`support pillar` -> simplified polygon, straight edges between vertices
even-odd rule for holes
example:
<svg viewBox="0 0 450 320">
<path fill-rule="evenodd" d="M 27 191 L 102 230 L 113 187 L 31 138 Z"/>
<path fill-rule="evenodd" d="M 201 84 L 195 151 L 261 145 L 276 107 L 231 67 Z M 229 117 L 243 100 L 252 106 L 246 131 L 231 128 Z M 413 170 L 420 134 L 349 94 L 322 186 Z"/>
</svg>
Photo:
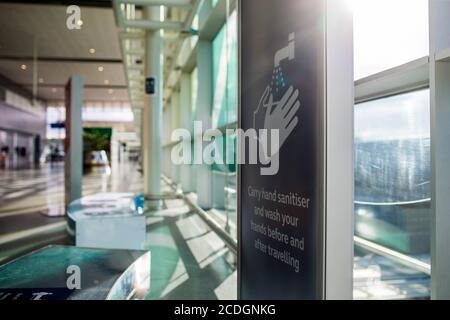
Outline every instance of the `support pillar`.
<svg viewBox="0 0 450 320">
<path fill-rule="evenodd" d="M 171 148 L 169 147 L 171 139 L 170 124 L 171 126 L 170 117 L 170 108 L 165 107 L 163 111 L 163 154 L 164 160 L 162 166 L 163 172 L 166 176 L 171 178 L 171 167 L 173 164 L 171 161 Z M 165 103 L 168 104 L 168 102 Z"/>
<path fill-rule="evenodd" d="M 175 91 L 172 94 L 170 106 L 170 121 L 171 125 L 170 128 L 169 137 L 170 137 L 173 131 L 179 128 L 180 128 L 180 124 L 179 109 L 180 101 L 179 92 Z M 180 182 L 180 165 L 177 165 L 173 163 L 171 165 L 171 177 L 173 181 L 177 184 L 181 183 Z M 175 145 L 174 148 L 178 148 L 182 146 L 179 143 L 176 147 Z"/>
<path fill-rule="evenodd" d="M 73 201 L 81 198 L 82 194 L 83 147 L 82 132 L 83 83 L 83 80 L 81 76 L 72 76 L 66 88 L 66 118 L 65 127 L 66 131 L 65 146 L 65 205 L 68 206 Z"/>
<path fill-rule="evenodd" d="M 143 143 L 144 159 L 143 163 L 144 175 L 144 193 L 146 197 L 152 200 L 148 208 L 155 209 L 160 207 L 161 201 L 156 199 L 161 198 L 161 155 L 162 151 L 161 146 L 162 101 L 163 79 L 163 44 L 160 30 L 154 31 L 147 31 L 145 36 L 146 48 L 146 66 L 145 71 L 146 77 L 151 77 L 155 79 L 155 93 L 152 95 L 147 95 L 145 99 L 145 103 L 143 115 L 144 139 Z M 160 7 L 146 7 L 144 11 L 144 17 L 148 20 L 160 20 Z"/>
<path fill-rule="evenodd" d="M 180 123 L 180 127 L 191 131 L 192 124 L 191 105 L 191 83 L 189 74 L 183 73 L 180 80 L 180 102 L 179 107 Z M 180 171 L 180 181 L 183 191 L 188 192 L 192 192 L 191 173 L 191 165 L 186 164 L 181 166 Z"/>
<path fill-rule="evenodd" d="M 450 299 L 450 278 L 448 274 L 450 267 L 450 236 L 449 232 L 450 226 L 450 199 L 448 195 L 450 188 L 450 147 L 448 142 L 450 138 L 450 48 L 450 2 L 442 0 L 430 0 L 429 4 L 430 38 L 430 97 L 431 119 L 431 211 L 432 216 L 431 231 L 431 299 Z"/>
<path fill-rule="evenodd" d="M 211 42 L 204 40 L 199 40 L 197 50 L 198 89 L 197 96 L 197 106 L 195 120 L 201 122 L 203 131 L 211 127 L 212 86 L 212 49 Z M 195 164 L 195 170 L 197 178 L 196 185 L 196 190 L 198 197 L 198 205 L 204 209 L 210 209 L 212 206 L 212 173 L 210 165 L 202 164 Z M 194 132 L 195 145 L 198 146 L 204 145 L 202 137 Z"/>
</svg>

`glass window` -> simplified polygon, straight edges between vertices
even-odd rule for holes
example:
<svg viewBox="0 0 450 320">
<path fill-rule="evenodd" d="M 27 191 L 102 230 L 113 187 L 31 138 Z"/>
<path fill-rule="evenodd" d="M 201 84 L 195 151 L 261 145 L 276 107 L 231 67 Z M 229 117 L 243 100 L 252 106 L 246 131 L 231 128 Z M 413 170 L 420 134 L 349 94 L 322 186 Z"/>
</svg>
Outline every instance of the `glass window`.
<svg viewBox="0 0 450 320">
<path fill-rule="evenodd" d="M 65 120 L 65 108 L 61 107 L 58 105 L 52 105 L 47 107 L 46 116 L 46 121 L 47 125 L 46 136 L 47 139 L 65 139 L 65 130 L 62 126 L 57 126 L 57 124 L 62 124 Z"/>
<path fill-rule="evenodd" d="M 213 91 L 214 95 L 213 99 L 212 122 L 213 127 L 218 128 L 226 124 L 236 121 L 237 101 L 237 81 L 238 77 L 237 48 L 237 15 L 235 10 L 230 16 L 226 24 L 221 29 L 212 42 L 213 68 Z"/>
<path fill-rule="evenodd" d="M 355 108 L 355 264 L 355 298 L 402 298 L 425 297 L 429 296 L 429 276 L 416 267 L 421 262 L 430 263 L 430 122 L 429 90 L 422 90 L 358 104 Z M 392 250 L 399 255 L 394 257 L 388 251 Z M 403 257 L 414 259 L 412 263 Z M 378 250 L 372 250 L 376 245 Z"/>
<path fill-rule="evenodd" d="M 198 70 L 196 67 L 191 73 L 191 105 L 192 119 L 195 119 L 197 105 L 198 83 Z"/>
<path fill-rule="evenodd" d="M 191 110 L 191 114 L 192 124 L 196 118 L 197 101 L 198 89 L 198 71 L 197 66 L 191 73 Z M 196 191 L 197 189 L 197 176 L 195 172 L 195 166 L 191 164 L 191 186 L 192 190 Z M 194 140 L 192 140 L 191 145 L 191 163 L 193 163 L 194 147 Z M 193 128 L 191 128 L 191 132 L 193 132 Z"/>
<path fill-rule="evenodd" d="M 428 0 L 350 0 L 354 14 L 354 48 L 355 70 L 355 79 L 359 79 L 370 75 L 408 62 L 425 56 L 429 55 L 428 12 Z"/>
<path fill-rule="evenodd" d="M 225 133 L 224 127 L 235 128 L 235 124 L 237 119 L 237 89 L 238 75 L 237 32 L 237 14 L 234 10 L 228 17 L 227 21 L 215 37 L 212 43 L 213 106 L 212 111 L 212 128 L 221 128 L 223 133 Z M 236 159 L 236 138 L 234 134 L 232 135 L 224 135 L 217 143 L 222 147 L 221 157 L 224 164 L 215 164 L 212 166 L 213 186 L 213 203 L 214 209 L 211 213 L 216 220 L 223 225 L 224 229 L 236 238 L 237 232 L 237 219 L 236 212 L 237 208 L 236 187 L 236 165 L 233 163 L 227 163 L 227 159 Z M 227 149 L 227 145 L 232 147 Z M 226 152 L 231 152 L 227 156 Z"/>
</svg>

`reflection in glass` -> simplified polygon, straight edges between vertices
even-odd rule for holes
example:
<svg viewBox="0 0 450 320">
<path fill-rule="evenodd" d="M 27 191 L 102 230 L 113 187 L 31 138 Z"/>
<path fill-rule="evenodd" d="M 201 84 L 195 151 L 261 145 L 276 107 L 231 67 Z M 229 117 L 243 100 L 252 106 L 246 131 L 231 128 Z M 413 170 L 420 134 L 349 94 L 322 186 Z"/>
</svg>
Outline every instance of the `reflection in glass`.
<svg viewBox="0 0 450 320">
<path fill-rule="evenodd" d="M 235 10 L 231 12 L 229 11 L 229 3 L 227 0 L 227 18 L 226 22 L 219 31 L 212 42 L 212 69 L 213 81 L 212 80 L 213 91 L 212 126 L 218 128 L 225 132 L 224 127 L 236 128 L 237 112 L 237 81 L 238 77 L 237 42 L 237 14 Z M 236 212 L 237 208 L 236 183 L 237 180 L 235 164 L 226 163 L 226 159 L 236 158 L 236 139 L 235 135 L 225 135 L 216 142 L 224 148 L 221 156 L 225 165 L 219 164 L 212 165 L 213 187 L 213 204 L 212 217 L 218 221 L 228 233 L 235 237 L 237 236 L 237 217 Z M 235 147 L 232 154 L 227 155 L 225 146 L 232 143 Z"/>
<path fill-rule="evenodd" d="M 413 92 L 359 104 L 355 108 L 355 235 L 376 244 L 422 261 L 429 261 L 430 251 L 430 158 L 429 89 Z M 356 260 L 355 277 L 361 277 L 366 282 L 369 268 L 371 278 L 380 281 L 383 288 L 380 292 L 393 294 L 398 286 L 385 288 L 385 281 L 400 280 L 402 286 L 413 284 L 417 287 L 417 281 L 428 281 L 428 276 L 401 263 L 392 261 L 385 257 L 376 255 L 357 247 L 355 252 Z M 411 294 L 404 286 L 398 297 Z M 363 296 L 372 294 L 358 292 Z M 421 295 L 428 291 L 421 290 Z M 355 286 L 359 283 L 355 279 Z"/>
</svg>

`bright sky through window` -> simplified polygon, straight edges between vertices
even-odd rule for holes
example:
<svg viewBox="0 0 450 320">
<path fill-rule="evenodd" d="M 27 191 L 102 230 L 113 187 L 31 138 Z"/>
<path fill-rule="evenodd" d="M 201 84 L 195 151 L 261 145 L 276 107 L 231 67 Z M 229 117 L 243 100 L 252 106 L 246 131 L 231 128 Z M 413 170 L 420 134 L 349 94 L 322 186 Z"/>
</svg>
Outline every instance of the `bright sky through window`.
<svg viewBox="0 0 450 320">
<path fill-rule="evenodd" d="M 428 55 L 429 51 L 428 0 L 346 0 L 352 9 L 354 16 L 354 47 L 355 79 L 359 79 Z"/>
</svg>

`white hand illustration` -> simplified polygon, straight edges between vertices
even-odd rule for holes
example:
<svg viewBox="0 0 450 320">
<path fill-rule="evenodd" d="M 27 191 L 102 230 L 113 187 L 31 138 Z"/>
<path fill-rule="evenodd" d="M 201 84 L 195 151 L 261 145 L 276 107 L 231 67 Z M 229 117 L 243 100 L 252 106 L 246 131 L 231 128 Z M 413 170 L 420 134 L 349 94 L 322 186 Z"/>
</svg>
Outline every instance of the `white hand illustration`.
<svg viewBox="0 0 450 320">
<path fill-rule="evenodd" d="M 264 127 L 267 131 L 268 137 L 260 137 L 260 145 L 263 151 L 262 155 L 264 158 L 263 162 L 267 162 L 271 157 L 278 153 L 280 149 L 299 122 L 296 114 L 300 107 L 300 103 L 298 99 L 299 91 L 290 86 L 278 103 L 273 103 L 273 96 L 270 92 L 270 88 L 268 86 L 262 96 L 257 110 L 259 110 L 261 106 L 266 109 L 265 121 L 264 122 Z M 270 145 L 269 141 L 273 132 L 272 130 L 278 130 L 279 139 L 277 150 L 267 150 Z"/>
<path fill-rule="evenodd" d="M 269 132 L 274 129 L 279 129 L 279 147 L 281 148 L 284 143 L 298 123 L 298 118 L 296 114 L 300 107 L 300 103 L 298 99 L 299 94 L 299 90 L 294 90 L 291 85 L 278 103 L 273 104 L 273 94 L 270 95 L 269 102 L 266 106 L 266 113 L 264 127 Z"/>
</svg>

